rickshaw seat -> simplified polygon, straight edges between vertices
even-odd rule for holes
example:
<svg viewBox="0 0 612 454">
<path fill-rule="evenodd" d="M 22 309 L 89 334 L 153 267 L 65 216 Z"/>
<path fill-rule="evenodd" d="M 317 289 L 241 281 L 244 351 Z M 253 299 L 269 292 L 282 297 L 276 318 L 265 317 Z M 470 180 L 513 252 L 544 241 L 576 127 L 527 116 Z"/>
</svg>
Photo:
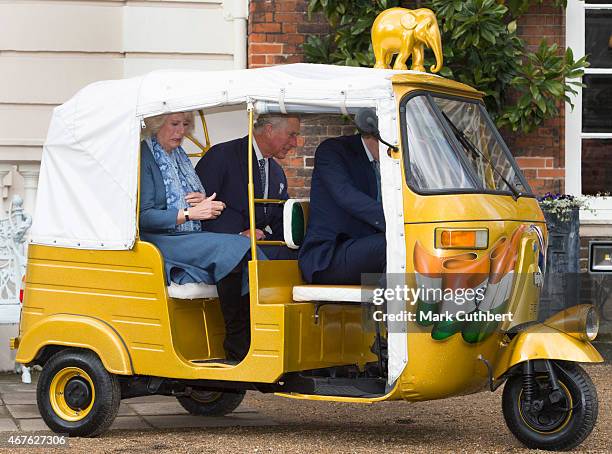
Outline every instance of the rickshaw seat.
<svg viewBox="0 0 612 454">
<path fill-rule="evenodd" d="M 285 203 L 283 209 L 283 232 L 284 240 L 288 248 L 297 249 L 302 245 L 305 235 L 306 228 L 308 220 L 309 208 L 309 199 L 288 199 Z"/>
<path fill-rule="evenodd" d="M 366 292 L 361 291 L 365 288 L 358 285 L 302 285 L 293 287 L 293 300 L 297 302 L 348 302 L 357 303 L 370 301 Z"/>
<path fill-rule="evenodd" d="M 203 283 L 195 283 L 179 284 L 172 282 L 167 288 L 168 294 L 171 298 L 182 299 L 210 299 L 218 297 L 216 286 Z"/>
</svg>

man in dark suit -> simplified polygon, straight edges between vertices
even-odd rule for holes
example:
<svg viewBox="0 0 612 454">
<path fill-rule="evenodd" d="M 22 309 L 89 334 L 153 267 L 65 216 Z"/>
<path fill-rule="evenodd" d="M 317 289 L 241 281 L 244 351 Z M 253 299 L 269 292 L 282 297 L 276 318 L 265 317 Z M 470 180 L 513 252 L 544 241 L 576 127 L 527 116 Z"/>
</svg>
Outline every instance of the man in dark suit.
<svg viewBox="0 0 612 454">
<path fill-rule="evenodd" d="M 328 139 L 320 144 L 316 151 L 314 169 L 312 178 L 309 220 L 304 243 L 299 252 L 299 264 L 304 278 L 308 283 L 323 284 L 361 284 L 361 273 L 382 273 L 386 264 L 385 220 L 381 201 L 378 141 L 374 136 L 353 135 Z"/>
<path fill-rule="evenodd" d="M 248 136 L 213 146 L 198 162 L 195 169 L 207 194 L 217 193 L 216 199 L 225 202 L 226 208 L 217 219 L 204 222 L 204 229 L 213 232 L 239 234 L 249 236 L 248 183 Z M 288 199 L 287 180 L 282 168 L 274 159 L 284 159 L 290 150 L 296 148 L 300 127 L 300 117 L 289 115 L 260 115 L 254 126 L 253 139 L 253 175 L 255 198 Z M 257 240 L 283 240 L 283 206 L 278 204 L 261 205 L 256 203 L 255 211 Z M 285 247 L 265 246 L 261 248 L 269 259 L 296 259 L 296 252 Z"/>
</svg>

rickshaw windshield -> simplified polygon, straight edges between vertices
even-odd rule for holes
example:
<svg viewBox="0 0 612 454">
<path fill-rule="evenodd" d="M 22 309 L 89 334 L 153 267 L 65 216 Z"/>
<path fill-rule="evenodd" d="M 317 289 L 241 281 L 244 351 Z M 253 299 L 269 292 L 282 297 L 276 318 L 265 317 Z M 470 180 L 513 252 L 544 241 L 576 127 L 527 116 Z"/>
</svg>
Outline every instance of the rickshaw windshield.
<svg viewBox="0 0 612 454">
<path fill-rule="evenodd" d="M 531 192 L 527 184 L 481 103 L 475 101 L 443 97 L 427 94 L 410 97 L 405 103 L 405 115 L 404 122 L 407 151 L 405 155 L 406 173 L 409 185 L 419 192 L 499 192 L 513 194 L 523 194 Z"/>
</svg>

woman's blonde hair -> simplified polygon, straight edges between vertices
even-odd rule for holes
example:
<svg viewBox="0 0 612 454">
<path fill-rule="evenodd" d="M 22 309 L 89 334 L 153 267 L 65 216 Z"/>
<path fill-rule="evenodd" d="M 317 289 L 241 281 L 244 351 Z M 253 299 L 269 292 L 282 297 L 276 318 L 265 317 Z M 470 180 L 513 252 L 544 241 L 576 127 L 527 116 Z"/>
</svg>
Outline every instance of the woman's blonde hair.
<svg viewBox="0 0 612 454">
<path fill-rule="evenodd" d="M 187 128 L 185 132 L 186 135 L 189 135 L 193 133 L 195 125 L 195 119 L 193 111 L 188 111 L 184 112 L 178 112 L 160 115 L 152 117 L 147 118 L 144 120 L 146 128 L 141 130 L 141 134 L 142 138 L 148 138 L 156 135 L 163 125 L 166 120 L 168 116 L 177 113 L 183 114 L 185 119 L 189 122 L 189 126 Z"/>
</svg>

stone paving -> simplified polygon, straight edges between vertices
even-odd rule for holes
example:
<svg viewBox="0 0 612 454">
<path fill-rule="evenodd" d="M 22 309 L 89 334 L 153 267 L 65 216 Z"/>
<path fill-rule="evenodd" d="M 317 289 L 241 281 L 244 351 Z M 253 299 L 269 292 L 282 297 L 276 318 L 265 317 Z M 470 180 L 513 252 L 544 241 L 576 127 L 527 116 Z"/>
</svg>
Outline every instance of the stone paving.
<svg viewBox="0 0 612 454">
<path fill-rule="evenodd" d="M 262 416 L 255 411 L 243 405 L 239 407 L 232 413 L 223 417 L 207 417 L 193 416 L 187 413 L 174 397 L 160 396 L 147 396 L 128 399 L 122 401 L 117 417 L 110 430 L 134 430 L 215 427 L 248 426 L 265 426 L 276 425 L 275 421 Z M 40 416 L 36 402 L 36 375 L 30 384 L 21 383 L 20 375 L 12 374 L 2 374 L 0 378 L 0 432 L 37 432 L 49 430 Z"/>
</svg>

